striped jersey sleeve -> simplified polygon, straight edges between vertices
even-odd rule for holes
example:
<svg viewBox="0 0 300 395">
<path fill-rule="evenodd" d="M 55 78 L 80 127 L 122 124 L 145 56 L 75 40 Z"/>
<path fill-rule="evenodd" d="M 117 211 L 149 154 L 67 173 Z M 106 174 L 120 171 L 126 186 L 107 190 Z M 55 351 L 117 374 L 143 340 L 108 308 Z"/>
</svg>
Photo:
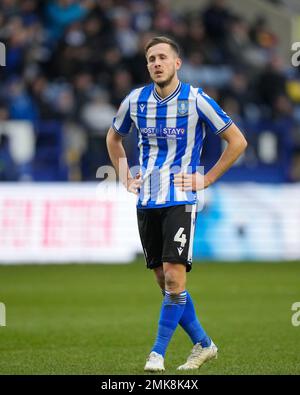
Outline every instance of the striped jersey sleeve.
<svg viewBox="0 0 300 395">
<path fill-rule="evenodd" d="M 198 114 L 200 119 L 211 129 L 213 133 L 218 134 L 226 130 L 233 122 L 231 119 L 214 100 L 200 89 L 199 90 L 197 96 L 197 100 L 196 102 Z"/>
<path fill-rule="evenodd" d="M 127 95 L 120 105 L 116 115 L 113 120 L 112 126 L 115 131 L 119 134 L 123 136 L 124 136 L 128 135 L 131 129 L 133 121 L 132 120 L 130 114 L 130 99 L 132 92 L 128 95 Z"/>
</svg>

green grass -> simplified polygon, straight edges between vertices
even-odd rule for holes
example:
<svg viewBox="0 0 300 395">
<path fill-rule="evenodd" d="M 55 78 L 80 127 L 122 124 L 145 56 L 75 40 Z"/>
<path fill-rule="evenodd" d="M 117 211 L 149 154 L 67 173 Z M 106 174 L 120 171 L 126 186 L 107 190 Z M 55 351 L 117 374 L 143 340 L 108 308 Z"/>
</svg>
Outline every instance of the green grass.
<svg viewBox="0 0 300 395">
<path fill-rule="evenodd" d="M 7 327 L 0 327 L 0 374 L 142 374 L 145 360 L 154 340 L 162 297 L 151 272 L 144 268 L 144 262 L 140 261 L 129 265 L 60 265 L 0 266 L 0 301 L 5 303 L 7 311 Z M 219 359 L 203 366 L 197 373 L 202 374 L 300 374 L 300 328 L 291 325 L 291 305 L 300 299 L 300 262 L 278 264 L 263 263 L 223 264 L 194 264 L 193 270 L 188 276 L 188 288 L 194 299 L 202 324 L 219 347 Z M 176 331 L 166 355 L 166 374 L 179 374 L 175 368 L 184 362 L 191 348 L 189 340 L 181 328 Z"/>
</svg>

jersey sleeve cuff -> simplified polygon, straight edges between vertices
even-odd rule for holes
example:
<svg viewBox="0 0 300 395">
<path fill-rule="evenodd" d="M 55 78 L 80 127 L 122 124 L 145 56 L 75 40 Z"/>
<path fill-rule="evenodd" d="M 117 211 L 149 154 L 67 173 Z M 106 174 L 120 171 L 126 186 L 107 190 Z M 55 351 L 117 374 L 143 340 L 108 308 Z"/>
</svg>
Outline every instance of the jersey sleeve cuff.
<svg viewBox="0 0 300 395">
<path fill-rule="evenodd" d="M 233 121 L 231 120 L 226 124 L 225 123 L 224 127 L 217 131 L 215 134 L 218 135 L 225 131 L 227 128 L 233 124 Z"/>
<path fill-rule="evenodd" d="M 127 135 L 122 133 L 113 125 L 115 124 L 112 124 L 112 126 L 112 127 L 115 132 L 121 136 L 124 137 Z"/>
</svg>

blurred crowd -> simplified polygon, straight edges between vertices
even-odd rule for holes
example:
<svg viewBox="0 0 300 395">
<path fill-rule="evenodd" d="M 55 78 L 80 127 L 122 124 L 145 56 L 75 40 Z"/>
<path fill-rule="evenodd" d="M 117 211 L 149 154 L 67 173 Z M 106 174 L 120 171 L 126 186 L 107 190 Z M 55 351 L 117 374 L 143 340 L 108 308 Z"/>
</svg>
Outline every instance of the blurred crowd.
<svg viewBox="0 0 300 395">
<path fill-rule="evenodd" d="M 194 85 L 203 87 L 209 95 L 215 98 L 237 123 L 267 118 L 276 121 L 288 119 L 294 126 L 293 149 L 296 173 L 291 172 L 291 180 L 300 178 L 300 70 L 286 63 L 278 51 L 278 36 L 269 27 L 267 18 L 259 16 L 251 25 L 243 17 L 232 12 L 225 0 L 208 1 L 206 7 L 196 12 L 176 13 L 169 0 L 55 0 L 49 1 L 27 0 L 0 0 L 0 41 L 6 45 L 6 67 L 0 67 L 0 122 L 8 120 L 30 120 L 38 127 L 39 123 L 54 119 L 62 122 L 64 160 L 70 169 L 67 178 L 71 180 L 95 180 L 96 167 L 109 162 L 105 146 L 105 134 L 121 101 L 131 89 L 149 82 L 144 53 L 145 43 L 154 35 L 165 35 L 173 37 L 180 45 L 183 64 L 180 74 L 181 79 Z M 2 139 L 0 143 L 0 177 L 5 180 L 3 173 L 7 142 Z M 134 142 L 129 138 L 126 149 L 134 151 Z"/>
</svg>

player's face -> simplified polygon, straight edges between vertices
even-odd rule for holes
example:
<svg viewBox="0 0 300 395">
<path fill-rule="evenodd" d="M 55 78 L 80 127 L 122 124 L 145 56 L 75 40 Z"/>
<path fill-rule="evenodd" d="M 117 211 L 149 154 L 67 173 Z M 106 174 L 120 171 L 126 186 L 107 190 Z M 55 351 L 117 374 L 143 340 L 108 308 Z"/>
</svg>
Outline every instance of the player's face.
<svg viewBox="0 0 300 395">
<path fill-rule="evenodd" d="M 158 86 L 163 87 L 168 85 L 172 81 L 181 65 L 181 61 L 175 52 L 169 44 L 164 43 L 160 43 L 150 47 L 147 53 L 147 65 L 149 73 L 151 78 Z"/>
</svg>

